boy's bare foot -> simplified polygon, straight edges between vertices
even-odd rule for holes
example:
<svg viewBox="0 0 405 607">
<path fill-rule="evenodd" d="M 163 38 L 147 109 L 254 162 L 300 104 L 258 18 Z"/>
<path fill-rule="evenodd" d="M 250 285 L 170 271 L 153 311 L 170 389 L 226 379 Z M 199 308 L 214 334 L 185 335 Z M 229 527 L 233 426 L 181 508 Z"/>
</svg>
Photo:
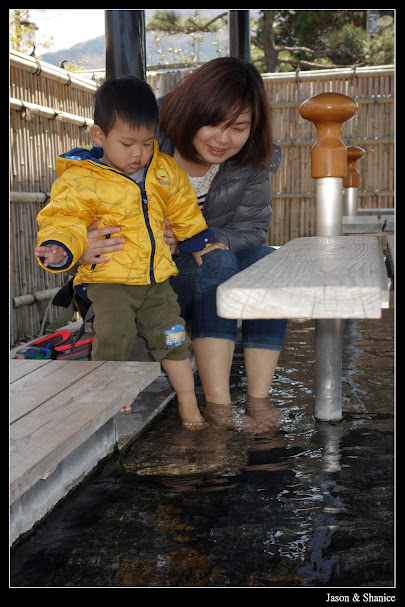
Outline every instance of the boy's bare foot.
<svg viewBox="0 0 405 607">
<path fill-rule="evenodd" d="M 179 413 L 182 420 L 182 425 L 186 428 L 190 430 L 198 430 L 203 429 L 208 427 L 209 425 L 203 417 L 199 413 L 195 415 L 188 415 L 183 418 L 184 413 L 182 414 L 179 409 Z"/>
<path fill-rule="evenodd" d="M 191 422 L 183 420 L 182 421 L 182 425 L 186 428 L 190 430 L 198 430 L 203 429 L 208 427 L 209 425 L 203 418 L 202 421 L 196 422 Z"/>
<path fill-rule="evenodd" d="M 209 425 L 200 413 L 194 394 L 191 400 L 186 399 L 182 400 L 178 398 L 178 411 L 184 427 L 190 430 L 198 430 L 206 428 Z"/>
<path fill-rule="evenodd" d="M 120 413 L 130 413 L 131 411 L 131 404 L 129 404 L 125 406 L 120 409 Z"/>
</svg>

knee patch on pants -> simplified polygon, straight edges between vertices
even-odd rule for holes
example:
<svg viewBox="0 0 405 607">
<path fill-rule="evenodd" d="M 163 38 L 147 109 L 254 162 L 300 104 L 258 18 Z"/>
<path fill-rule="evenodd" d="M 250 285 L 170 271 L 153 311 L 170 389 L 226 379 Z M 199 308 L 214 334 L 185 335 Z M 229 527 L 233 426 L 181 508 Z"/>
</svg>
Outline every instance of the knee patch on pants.
<svg viewBox="0 0 405 607">
<path fill-rule="evenodd" d="M 159 341 L 159 347 L 152 349 L 151 353 L 154 358 L 159 361 L 166 358 L 172 360 L 182 360 L 187 359 L 192 348 L 192 344 L 187 335 L 186 330 L 183 324 L 177 323 L 162 332 Z"/>
</svg>

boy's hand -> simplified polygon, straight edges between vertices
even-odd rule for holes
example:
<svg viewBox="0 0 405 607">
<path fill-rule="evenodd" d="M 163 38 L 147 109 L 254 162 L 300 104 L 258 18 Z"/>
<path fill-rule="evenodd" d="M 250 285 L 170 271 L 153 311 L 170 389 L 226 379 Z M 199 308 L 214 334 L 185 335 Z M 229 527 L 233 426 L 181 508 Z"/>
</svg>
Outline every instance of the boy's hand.
<svg viewBox="0 0 405 607">
<path fill-rule="evenodd" d="M 228 249 L 228 248 L 225 244 L 218 242 L 219 243 L 214 243 L 209 245 L 204 249 L 200 251 L 193 252 L 192 254 L 195 260 L 198 265 L 202 265 L 203 262 L 202 257 L 205 254 L 210 252 L 215 249 Z"/>
<path fill-rule="evenodd" d="M 40 246 L 35 249 L 35 255 L 38 257 L 44 257 L 45 259 L 43 263 L 44 267 L 58 263 L 65 259 L 67 254 L 64 248 L 55 244 L 48 246 Z"/>
</svg>

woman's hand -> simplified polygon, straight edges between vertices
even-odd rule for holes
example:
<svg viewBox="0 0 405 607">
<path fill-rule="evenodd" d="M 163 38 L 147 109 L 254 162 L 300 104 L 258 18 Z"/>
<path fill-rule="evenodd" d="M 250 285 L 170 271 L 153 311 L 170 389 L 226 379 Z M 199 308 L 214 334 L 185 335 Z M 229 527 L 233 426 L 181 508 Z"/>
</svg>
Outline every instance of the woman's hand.
<svg viewBox="0 0 405 607">
<path fill-rule="evenodd" d="M 176 253 L 177 253 L 177 241 L 174 236 L 173 232 L 170 227 L 170 225 L 167 219 L 164 219 L 165 225 L 165 229 L 163 230 L 164 240 L 169 246 L 170 247 L 170 251 L 172 255 Z"/>
<path fill-rule="evenodd" d="M 202 257 L 205 254 L 210 252 L 215 249 L 228 249 L 228 248 L 225 244 L 218 242 L 219 243 L 214 243 L 209 245 L 204 249 L 200 251 L 193 252 L 192 254 L 195 260 L 198 265 L 202 265 L 203 262 Z"/>
<path fill-rule="evenodd" d="M 122 250 L 125 239 L 121 237 L 99 240 L 97 239 L 106 235 L 120 232 L 120 227 L 109 227 L 98 229 L 101 220 L 97 220 L 87 228 L 87 234 L 89 245 L 80 258 L 79 258 L 78 263 L 83 264 L 100 264 L 110 259 L 108 255 L 115 251 Z"/>
</svg>

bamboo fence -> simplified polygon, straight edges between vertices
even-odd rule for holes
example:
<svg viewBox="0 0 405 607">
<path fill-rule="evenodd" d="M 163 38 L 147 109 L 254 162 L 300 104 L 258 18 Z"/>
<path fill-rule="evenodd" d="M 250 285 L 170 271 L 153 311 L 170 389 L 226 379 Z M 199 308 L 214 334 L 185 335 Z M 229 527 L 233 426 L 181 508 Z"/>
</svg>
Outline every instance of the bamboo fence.
<svg viewBox="0 0 405 607">
<path fill-rule="evenodd" d="M 37 263 L 34 255 L 37 227 L 36 216 L 48 199 L 51 186 L 56 176 L 56 156 L 78 145 L 90 145 L 90 139 L 87 126 L 91 123 L 93 112 L 93 99 L 96 85 L 73 74 L 17 52 L 11 51 L 10 59 L 10 227 L 10 343 L 13 344 L 36 335 L 39 330 L 50 299 L 69 278 L 66 274 L 52 274 L 42 270 Z M 53 320 L 64 310 L 50 305 L 47 316 L 49 321 Z M 23 295 L 34 294 L 28 301 L 30 305 L 21 305 Z"/>
<path fill-rule="evenodd" d="M 39 268 L 34 255 L 37 228 L 36 215 L 49 199 L 50 188 L 56 176 L 56 156 L 78 145 L 92 145 L 88 127 L 92 124 L 93 98 L 97 84 L 80 76 L 13 51 L 10 55 L 10 325 L 10 344 L 37 335 L 46 312 L 48 320 L 53 320 L 62 310 L 47 304 L 53 295 L 70 278 L 65 274 L 51 274 Z M 359 163 L 362 177 L 360 207 L 385 208 L 394 206 L 394 68 L 390 66 L 352 70 L 343 70 L 263 75 L 272 113 L 274 142 L 282 147 L 282 161 L 278 173 L 271 176 L 273 188 L 273 216 L 268 237 L 269 244 L 281 245 L 296 237 L 313 235 L 315 210 L 314 184 L 310 174 L 310 150 L 316 138 L 315 127 L 300 117 L 299 106 L 305 99 L 324 91 L 341 92 L 354 98 L 359 103 L 359 112 L 342 130 L 345 143 L 359 145 L 366 150 L 366 155 Z M 186 72 L 170 70 L 166 81 L 161 72 L 148 74 L 148 80 L 157 95 L 167 92 Z"/>
</svg>

